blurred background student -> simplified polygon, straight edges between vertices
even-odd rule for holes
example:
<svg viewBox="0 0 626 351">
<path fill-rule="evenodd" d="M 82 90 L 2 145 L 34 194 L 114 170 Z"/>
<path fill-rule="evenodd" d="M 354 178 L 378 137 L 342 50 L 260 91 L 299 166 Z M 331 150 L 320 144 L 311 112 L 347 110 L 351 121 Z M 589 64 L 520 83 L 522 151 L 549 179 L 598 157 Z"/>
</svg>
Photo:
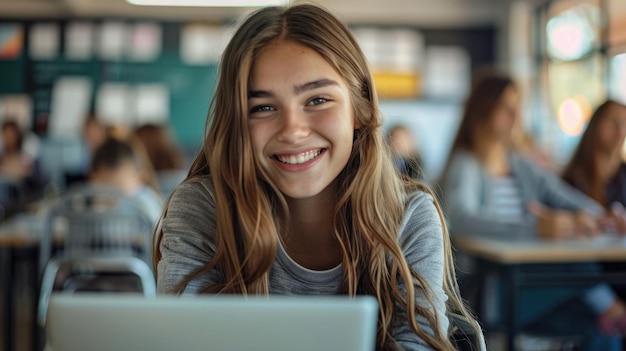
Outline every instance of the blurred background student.
<svg viewBox="0 0 626 351">
<path fill-rule="evenodd" d="M 148 159 L 152 165 L 156 176 L 161 194 L 166 198 L 172 192 L 177 185 L 184 180 L 187 173 L 185 166 L 186 162 L 183 153 L 178 145 L 176 144 L 167 127 L 163 125 L 146 124 L 135 130 L 135 135 L 139 142 L 143 144 Z"/>
<path fill-rule="evenodd" d="M 599 220 L 605 215 L 602 206 L 560 180 L 557 176 L 538 166 L 515 150 L 512 140 L 514 127 L 520 111 L 520 97 L 517 87 L 509 77 L 498 75 L 485 76 L 475 84 L 466 102 L 463 118 L 452 147 L 447 166 L 442 179 L 443 200 L 452 235 L 476 235 L 509 240 L 537 236 L 548 239 L 561 239 L 592 236 L 600 231 Z M 520 313 L 518 323 L 526 330 L 581 335 L 584 350 L 621 350 L 618 333 L 626 331 L 620 324 L 626 314 L 623 303 L 608 285 L 602 284 L 587 288 L 569 288 L 531 289 L 522 291 Z M 595 263 L 582 263 L 574 267 L 557 265 L 530 267 L 542 271 L 576 270 L 593 273 L 601 269 Z"/>
<path fill-rule="evenodd" d="M 2 153 L 0 156 L 0 176 L 6 179 L 14 181 L 20 181 L 32 175 L 34 171 L 34 160 L 28 154 L 23 151 L 24 135 L 18 124 L 12 120 L 7 120 L 2 123 L 1 131 L 2 139 Z"/>
<path fill-rule="evenodd" d="M 394 158 L 394 162 L 399 172 L 413 179 L 419 180 L 423 179 L 423 173 L 421 167 L 422 162 L 420 153 L 417 144 L 410 131 L 405 125 L 395 125 L 390 128 L 387 134 L 387 138 Z"/>
<path fill-rule="evenodd" d="M 86 171 L 89 167 L 91 163 L 91 160 L 96 149 L 103 144 L 107 137 L 107 132 L 104 125 L 99 121 L 96 115 L 90 115 L 85 122 L 82 131 L 82 144 L 84 152 L 83 159 L 83 169 Z"/>
<path fill-rule="evenodd" d="M 107 137 L 107 132 L 105 127 L 99 120 L 96 114 L 91 114 L 86 119 L 81 130 L 80 141 L 80 163 L 77 168 L 71 171 L 63 171 L 64 181 L 63 187 L 69 187 L 74 184 L 81 183 L 87 180 L 89 170 L 91 166 L 94 153 L 97 148 L 103 144 Z"/>
<path fill-rule="evenodd" d="M 140 162 L 137 157 L 133 148 L 129 143 L 117 139 L 109 136 L 95 152 L 93 156 L 93 160 L 89 176 L 89 182 L 93 184 L 101 184 L 115 187 L 121 190 L 125 194 L 135 198 L 143 206 L 150 218 L 156 223 L 161 213 L 163 206 L 162 198 L 146 183 L 142 173 Z"/>
<path fill-rule="evenodd" d="M 624 206 L 626 206 L 626 164 L 623 157 L 623 147 L 626 136 L 626 106 L 608 99 L 595 110 L 577 147 L 563 173 L 563 179 L 589 196 L 599 203 L 607 210 L 612 210 L 617 213 L 609 224 L 618 232 L 622 234 L 625 230 L 625 215 Z M 626 263 L 621 262 L 602 264 L 607 271 L 623 271 Z M 614 287 L 622 298 L 626 298 L 626 290 L 622 284 Z M 622 321 L 626 325 L 626 317 Z"/>
<path fill-rule="evenodd" d="M 611 100 L 608 100 L 598 107 L 593 114 L 583 135 L 569 163 L 563 173 L 563 179 L 573 186 L 582 191 L 607 209 L 623 209 L 626 204 L 626 164 L 623 158 L 623 148 L 626 135 L 626 106 Z"/>
<path fill-rule="evenodd" d="M 4 214 L 8 216 L 23 210 L 27 204 L 42 197 L 47 180 L 46 176 L 41 170 L 36 158 L 24 150 L 25 138 L 24 133 L 19 124 L 15 121 L 11 119 L 5 119 L 1 127 L 1 135 L 2 147 L 0 155 L 0 203 L 6 212 Z"/>
</svg>

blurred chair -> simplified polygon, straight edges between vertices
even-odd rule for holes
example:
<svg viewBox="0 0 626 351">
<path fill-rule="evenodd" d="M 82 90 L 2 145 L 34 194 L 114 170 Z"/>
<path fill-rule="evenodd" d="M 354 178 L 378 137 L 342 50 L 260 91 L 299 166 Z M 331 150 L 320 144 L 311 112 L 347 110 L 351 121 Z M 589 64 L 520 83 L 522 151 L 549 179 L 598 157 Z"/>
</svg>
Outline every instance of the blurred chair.
<svg viewBox="0 0 626 351">
<path fill-rule="evenodd" d="M 468 319 L 461 315 L 454 313 L 448 313 L 448 315 L 453 333 L 451 337 L 451 341 L 458 351 L 486 351 L 486 347 L 484 337 L 481 330 L 477 330 Z"/>
<path fill-rule="evenodd" d="M 161 171 L 157 172 L 157 178 L 159 185 L 160 192 L 163 198 L 168 198 L 175 189 L 180 183 L 184 181 L 187 176 L 188 170 L 168 170 L 166 171 Z"/>
<path fill-rule="evenodd" d="M 56 291 L 71 292 L 91 291 L 122 292 L 140 292 L 147 296 L 154 296 L 156 292 L 155 278 L 151 266 L 153 223 L 139 203 L 135 200 L 110 187 L 87 185 L 75 188 L 63 195 L 48 214 L 40 249 L 40 262 L 41 286 L 38 309 L 38 321 L 41 326 L 45 326 L 48 303 L 51 294 Z"/>
</svg>

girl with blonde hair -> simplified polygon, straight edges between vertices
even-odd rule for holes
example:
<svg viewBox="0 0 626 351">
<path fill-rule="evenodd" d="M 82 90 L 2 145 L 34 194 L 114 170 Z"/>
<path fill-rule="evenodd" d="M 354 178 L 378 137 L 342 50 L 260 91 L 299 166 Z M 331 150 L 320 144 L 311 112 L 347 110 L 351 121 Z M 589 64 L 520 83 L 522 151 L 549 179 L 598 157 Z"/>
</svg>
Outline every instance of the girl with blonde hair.
<svg viewBox="0 0 626 351">
<path fill-rule="evenodd" d="M 323 294 L 370 295 L 377 298 L 380 310 L 377 337 L 377 350 L 450 350 L 454 348 L 449 338 L 448 312 L 461 313 L 477 326 L 464 307 L 458 293 L 449 240 L 440 208 L 426 187 L 414 181 L 402 180 L 395 170 L 381 131 L 382 121 L 370 71 L 360 48 L 346 26 L 324 9 L 313 5 L 299 5 L 290 7 L 270 7 L 256 11 L 241 24 L 223 53 L 217 89 L 208 116 L 208 130 L 202 150 L 193 163 L 187 179 L 174 191 L 157 231 L 155 257 L 159 293 L 260 294 Z"/>
</svg>

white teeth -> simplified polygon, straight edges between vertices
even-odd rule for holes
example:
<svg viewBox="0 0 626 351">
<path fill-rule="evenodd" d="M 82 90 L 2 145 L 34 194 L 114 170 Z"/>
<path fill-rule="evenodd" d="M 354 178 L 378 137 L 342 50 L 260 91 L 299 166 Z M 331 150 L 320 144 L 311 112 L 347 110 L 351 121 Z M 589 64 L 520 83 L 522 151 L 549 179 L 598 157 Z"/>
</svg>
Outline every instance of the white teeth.
<svg viewBox="0 0 626 351">
<path fill-rule="evenodd" d="M 322 149 L 316 149 L 318 150 L 313 150 L 302 153 L 295 155 L 275 155 L 281 162 L 289 164 L 301 164 L 309 161 L 321 154 Z"/>
</svg>

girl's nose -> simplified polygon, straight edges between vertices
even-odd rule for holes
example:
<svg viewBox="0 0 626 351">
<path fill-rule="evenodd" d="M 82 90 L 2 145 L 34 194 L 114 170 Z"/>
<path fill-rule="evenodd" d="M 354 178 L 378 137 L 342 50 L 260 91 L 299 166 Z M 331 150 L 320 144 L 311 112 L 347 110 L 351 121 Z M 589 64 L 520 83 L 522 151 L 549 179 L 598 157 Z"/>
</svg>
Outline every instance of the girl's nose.
<svg viewBox="0 0 626 351">
<path fill-rule="evenodd" d="M 306 137 L 311 133 L 304 113 L 296 109 L 285 109 L 280 117 L 280 129 L 278 132 L 278 140 L 289 143 L 294 143 Z"/>
</svg>

